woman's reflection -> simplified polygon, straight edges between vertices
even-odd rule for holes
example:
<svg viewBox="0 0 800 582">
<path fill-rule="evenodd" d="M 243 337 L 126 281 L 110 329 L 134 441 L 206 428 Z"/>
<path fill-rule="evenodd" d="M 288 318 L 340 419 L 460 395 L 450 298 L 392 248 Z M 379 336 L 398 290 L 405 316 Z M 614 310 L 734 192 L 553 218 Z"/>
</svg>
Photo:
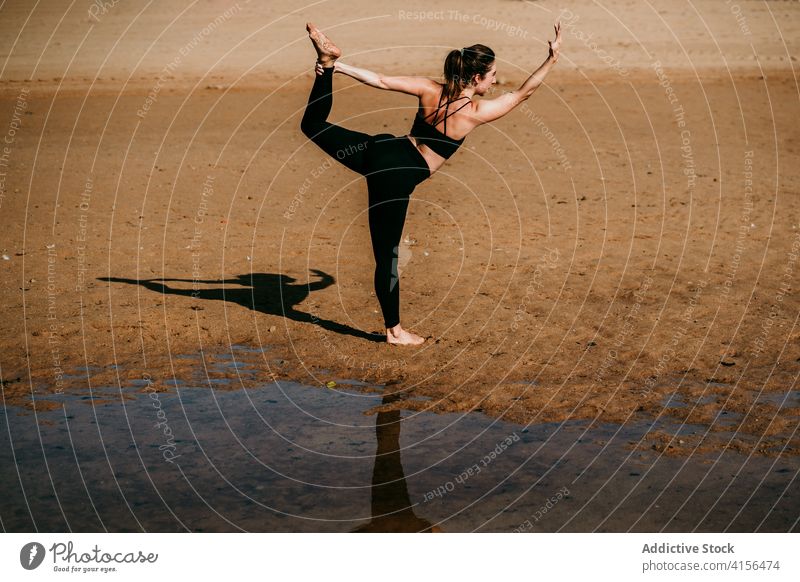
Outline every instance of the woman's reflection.
<svg viewBox="0 0 800 582">
<path fill-rule="evenodd" d="M 377 448 L 372 481 L 372 496 L 371 505 L 372 521 L 352 531 L 356 532 L 420 532 L 435 533 L 442 532 L 441 528 L 416 515 L 410 500 L 401 460 L 400 448 L 401 410 L 378 412 L 376 422 L 376 432 Z M 385 394 L 381 404 L 388 404 L 401 398 L 398 394 Z"/>
</svg>

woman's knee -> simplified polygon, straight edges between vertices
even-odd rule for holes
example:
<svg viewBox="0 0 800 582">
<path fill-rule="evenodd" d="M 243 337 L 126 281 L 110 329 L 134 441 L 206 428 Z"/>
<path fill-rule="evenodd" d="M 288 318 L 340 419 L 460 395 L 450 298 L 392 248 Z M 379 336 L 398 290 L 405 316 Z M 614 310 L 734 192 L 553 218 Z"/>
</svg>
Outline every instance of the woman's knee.
<svg viewBox="0 0 800 582">
<path fill-rule="evenodd" d="M 300 123 L 300 127 L 303 134 L 310 139 L 318 135 L 321 129 L 318 123 L 309 116 L 304 116 Z"/>
</svg>

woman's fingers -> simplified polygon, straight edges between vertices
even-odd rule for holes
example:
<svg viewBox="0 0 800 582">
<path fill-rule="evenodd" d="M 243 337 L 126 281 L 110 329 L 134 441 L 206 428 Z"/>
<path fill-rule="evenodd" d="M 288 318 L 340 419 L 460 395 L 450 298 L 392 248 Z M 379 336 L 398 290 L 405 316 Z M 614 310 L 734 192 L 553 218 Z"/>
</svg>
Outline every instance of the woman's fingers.
<svg viewBox="0 0 800 582">
<path fill-rule="evenodd" d="M 550 43 L 551 50 L 554 46 L 556 51 L 560 48 L 561 36 L 561 26 L 559 21 L 554 27 L 556 37 L 555 40 Z"/>
<path fill-rule="evenodd" d="M 556 24 L 554 24 L 555 38 L 552 42 L 548 40 L 549 54 L 553 57 L 555 61 L 557 59 L 560 46 L 561 38 L 561 24 L 559 20 Z"/>
</svg>

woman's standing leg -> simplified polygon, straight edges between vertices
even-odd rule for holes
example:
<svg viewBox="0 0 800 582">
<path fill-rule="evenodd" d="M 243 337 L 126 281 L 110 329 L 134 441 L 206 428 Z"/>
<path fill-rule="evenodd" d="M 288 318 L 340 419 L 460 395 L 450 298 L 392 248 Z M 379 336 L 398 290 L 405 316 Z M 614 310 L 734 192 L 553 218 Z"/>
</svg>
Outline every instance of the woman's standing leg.
<svg viewBox="0 0 800 582">
<path fill-rule="evenodd" d="M 368 180 L 369 188 L 369 208 L 368 213 L 370 232 L 375 261 L 374 284 L 376 295 L 380 304 L 386 329 L 395 328 L 400 322 L 399 306 L 400 286 L 398 269 L 399 247 L 411 192 L 403 192 L 396 188 L 390 188 L 383 180 Z"/>
<path fill-rule="evenodd" d="M 389 135 L 386 141 L 381 134 L 376 139 L 370 160 L 372 171 L 367 177 L 369 204 L 368 213 L 370 232 L 376 266 L 374 276 L 375 292 L 381 307 L 387 332 L 387 342 L 418 345 L 425 340 L 419 336 L 403 330 L 400 325 L 400 285 L 398 268 L 399 248 L 411 195 L 417 184 L 430 175 L 428 168 L 415 167 L 416 159 L 409 156 L 408 148 L 413 147 L 405 137 L 397 138 Z"/>
</svg>

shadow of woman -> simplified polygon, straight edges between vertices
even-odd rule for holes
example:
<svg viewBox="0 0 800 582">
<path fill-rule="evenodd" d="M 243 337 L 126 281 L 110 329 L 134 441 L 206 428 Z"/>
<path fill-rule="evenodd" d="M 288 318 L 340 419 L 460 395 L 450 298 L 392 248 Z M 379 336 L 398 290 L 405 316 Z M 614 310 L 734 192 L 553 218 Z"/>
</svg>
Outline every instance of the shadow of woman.
<svg viewBox="0 0 800 582">
<path fill-rule="evenodd" d="M 180 279 L 168 278 L 144 279 L 130 279 L 115 277 L 99 277 L 99 281 L 139 285 L 153 291 L 165 294 L 189 297 L 206 300 L 219 300 L 238 304 L 266 314 L 286 317 L 294 321 L 313 324 L 331 332 L 379 342 L 385 341 L 384 334 L 364 332 L 347 325 L 320 318 L 313 314 L 296 310 L 295 307 L 307 298 L 312 291 L 321 290 L 333 284 L 335 279 L 323 271 L 314 269 L 313 273 L 318 276 L 319 280 L 303 284 L 295 284 L 296 279 L 286 275 L 274 273 L 257 273 L 243 274 L 231 279 L 213 280 Z M 167 286 L 165 282 L 191 283 L 194 288 L 184 289 Z M 196 289 L 197 284 L 224 286 L 220 288 L 210 289 Z M 224 285 L 238 285 L 242 288 L 226 288 Z"/>
<path fill-rule="evenodd" d="M 397 410 L 378 412 L 376 420 L 376 433 L 377 447 L 372 479 L 371 500 L 372 521 L 354 529 L 354 533 L 371 533 L 387 532 L 410 533 L 443 533 L 442 529 L 415 514 L 409 495 L 401 460 L 399 440 L 401 425 L 401 412 Z M 384 405 L 398 400 L 400 396 L 396 394 L 386 394 L 381 401 Z"/>
</svg>

